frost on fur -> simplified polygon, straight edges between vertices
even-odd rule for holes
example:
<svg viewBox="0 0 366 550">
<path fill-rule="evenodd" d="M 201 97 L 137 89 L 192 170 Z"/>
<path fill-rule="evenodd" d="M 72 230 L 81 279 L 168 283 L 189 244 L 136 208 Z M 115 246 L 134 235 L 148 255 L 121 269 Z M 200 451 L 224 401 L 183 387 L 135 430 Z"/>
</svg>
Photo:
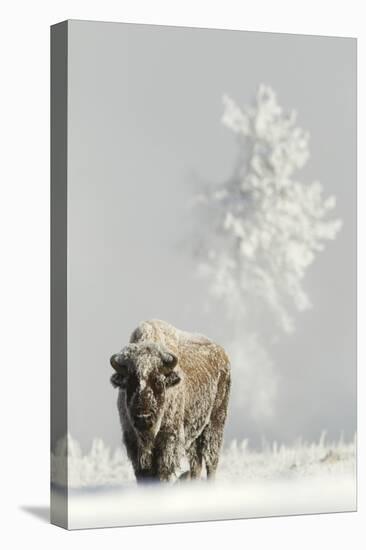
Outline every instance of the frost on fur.
<svg viewBox="0 0 366 550">
<path fill-rule="evenodd" d="M 114 387 L 119 386 L 118 407 L 124 443 L 138 482 L 155 480 L 170 481 L 179 477 L 186 479 L 195 479 L 200 476 L 202 468 L 205 467 L 209 478 L 214 477 L 217 469 L 228 405 L 230 385 L 230 370 L 229 359 L 223 348 L 204 336 L 183 331 L 164 321 L 154 320 L 142 322 L 133 332 L 128 345 L 111 357 L 111 365 L 121 377 L 121 381 L 111 380 Z M 184 455 L 188 460 L 188 467 L 185 472 L 181 472 L 181 462 Z"/>
</svg>

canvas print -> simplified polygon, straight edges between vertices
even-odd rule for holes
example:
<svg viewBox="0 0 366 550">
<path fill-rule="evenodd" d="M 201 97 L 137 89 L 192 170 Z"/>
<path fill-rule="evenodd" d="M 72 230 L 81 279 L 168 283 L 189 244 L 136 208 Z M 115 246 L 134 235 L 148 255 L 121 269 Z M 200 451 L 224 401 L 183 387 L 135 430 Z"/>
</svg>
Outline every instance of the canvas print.
<svg viewBox="0 0 366 550">
<path fill-rule="evenodd" d="M 356 39 L 350 38 L 171 27 L 71 20 L 51 27 L 51 297 L 51 521 L 70 529 L 354 511 L 356 507 Z"/>
</svg>

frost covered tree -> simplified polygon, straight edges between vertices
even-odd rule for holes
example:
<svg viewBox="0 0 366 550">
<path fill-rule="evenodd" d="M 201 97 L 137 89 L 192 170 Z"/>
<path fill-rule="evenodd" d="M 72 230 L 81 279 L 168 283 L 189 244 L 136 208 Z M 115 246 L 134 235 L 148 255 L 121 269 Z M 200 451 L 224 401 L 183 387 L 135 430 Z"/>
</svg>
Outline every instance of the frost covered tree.
<svg viewBox="0 0 366 550">
<path fill-rule="evenodd" d="M 198 261 L 198 271 L 207 285 L 211 303 L 218 305 L 225 318 L 221 324 L 227 336 L 225 343 L 233 364 L 233 384 L 231 406 L 239 410 L 245 420 L 245 430 L 257 434 L 267 426 L 271 430 L 278 394 L 279 374 L 274 363 L 271 345 L 281 333 L 294 331 L 296 312 L 302 312 L 312 305 L 304 285 L 306 272 L 327 242 L 335 238 L 341 226 L 341 221 L 331 217 L 336 202 L 334 197 L 325 197 L 320 182 L 302 183 L 296 175 L 309 159 L 309 134 L 297 125 L 295 112 L 286 113 L 279 104 L 275 92 L 268 86 L 260 85 L 252 105 L 240 109 L 230 97 L 224 96 L 223 124 L 236 135 L 238 147 L 237 161 L 231 177 L 219 184 L 206 184 L 195 198 L 200 223 L 195 244 Z"/>
<path fill-rule="evenodd" d="M 294 312 L 306 310 L 312 304 L 304 286 L 304 278 L 307 270 L 327 241 L 335 238 L 341 226 L 341 221 L 329 216 L 335 205 L 335 197 L 324 198 L 320 182 L 302 183 L 296 177 L 296 172 L 306 164 L 309 158 L 309 134 L 297 125 L 295 112 L 286 113 L 278 103 L 275 92 L 269 86 L 261 85 L 258 90 L 254 104 L 241 109 L 230 97 L 224 96 L 223 124 L 237 135 L 239 150 L 237 165 L 231 178 L 221 184 L 206 187 L 197 198 L 201 207 L 201 213 L 205 218 L 204 231 L 201 237 L 199 271 L 207 279 L 211 295 L 221 300 L 224 304 L 227 315 L 238 327 L 245 325 L 249 318 L 251 324 L 257 319 L 259 323 L 263 322 L 263 314 L 274 321 L 274 325 L 286 332 L 294 330 Z"/>
<path fill-rule="evenodd" d="M 95 487 L 103 487 L 131 482 L 136 483 L 131 464 L 128 458 L 124 447 L 118 447 L 113 454 L 109 448 L 102 439 L 96 438 L 92 440 L 90 451 L 84 454 L 79 443 L 68 433 L 58 441 L 55 447 L 54 453 L 51 453 L 51 476 L 52 482 L 57 486 L 62 487 L 67 486 L 71 488 L 92 486 Z"/>
<path fill-rule="evenodd" d="M 262 440 L 262 446 L 254 450 L 247 439 L 241 441 L 233 440 L 222 452 L 218 470 L 218 480 L 231 482 L 261 480 L 275 480 L 288 479 L 289 474 L 309 479 L 309 475 L 354 475 L 356 456 L 356 437 L 347 443 L 342 439 L 333 442 L 328 440 L 324 431 L 320 437 L 319 441 L 309 444 L 302 440 L 297 440 L 293 446 L 278 445 L 274 443 L 271 447 Z M 106 495 L 112 495 L 109 489 L 113 487 L 127 488 L 137 487 L 131 464 L 124 449 L 119 447 L 113 452 L 101 439 L 94 439 L 89 450 L 83 454 L 80 444 L 69 434 L 58 442 L 52 457 L 51 480 L 58 487 L 67 486 L 71 489 L 86 489 L 89 496 L 93 494 L 89 489 L 98 489 L 98 500 L 103 493 L 107 489 Z M 68 458 L 68 473 L 65 477 L 66 470 L 63 464 L 60 472 L 58 465 Z M 147 493 L 143 493 L 141 499 L 145 498 Z M 125 494 L 120 489 L 119 494 Z M 82 493 L 78 492 L 78 499 Z"/>
</svg>

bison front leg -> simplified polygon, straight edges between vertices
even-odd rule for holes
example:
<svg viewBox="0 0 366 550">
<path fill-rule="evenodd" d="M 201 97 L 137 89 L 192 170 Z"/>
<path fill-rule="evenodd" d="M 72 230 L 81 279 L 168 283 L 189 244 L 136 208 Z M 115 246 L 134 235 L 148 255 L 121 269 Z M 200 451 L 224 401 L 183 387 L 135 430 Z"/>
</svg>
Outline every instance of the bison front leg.
<svg viewBox="0 0 366 550">
<path fill-rule="evenodd" d="M 180 464 L 181 448 L 181 443 L 178 436 L 174 434 L 163 433 L 158 435 L 154 452 L 154 469 L 156 474 L 156 478 L 162 481 L 170 481 L 174 480 Z"/>
<path fill-rule="evenodd" d="M 154 473 L 152 463 L 152 456 L 151 449 L 141 446 L 134 433 L 130 430 L 126 430 L 123 437 L 129 459 L 131 460 L 137 482 L 140 483 L 151 481 L 154 477 Z"/>
</svg>

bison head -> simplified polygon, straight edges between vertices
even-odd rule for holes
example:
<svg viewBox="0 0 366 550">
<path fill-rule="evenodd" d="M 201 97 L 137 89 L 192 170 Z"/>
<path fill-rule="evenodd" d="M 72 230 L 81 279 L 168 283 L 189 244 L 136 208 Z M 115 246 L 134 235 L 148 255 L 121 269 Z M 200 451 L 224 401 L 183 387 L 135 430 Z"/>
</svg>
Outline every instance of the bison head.
<svg viewBox="0 0 366 550">
<path fill-rule="evenodd" d="M 113 355 L 109 361 L 116 372 L 111 378 L 111 382 L 114 387 L 118 387 L 126 392 L 126 404 L 130 418 L 136 430 L 141 432 L 153 429 L 158 422 L 162 412 L 167 389 L 179 383 L 181 378 L 175 369 L 178 361 L 177 357 L 160 344 L 152 342 L 145 342 L 141 343 L 132 343 L 123 348 L 121 352 Z"/>
</svg>

